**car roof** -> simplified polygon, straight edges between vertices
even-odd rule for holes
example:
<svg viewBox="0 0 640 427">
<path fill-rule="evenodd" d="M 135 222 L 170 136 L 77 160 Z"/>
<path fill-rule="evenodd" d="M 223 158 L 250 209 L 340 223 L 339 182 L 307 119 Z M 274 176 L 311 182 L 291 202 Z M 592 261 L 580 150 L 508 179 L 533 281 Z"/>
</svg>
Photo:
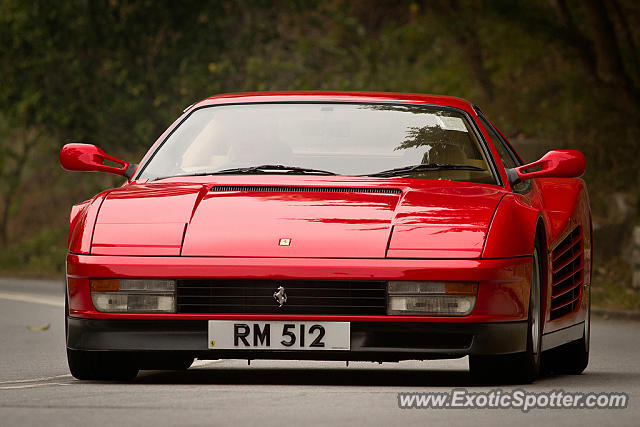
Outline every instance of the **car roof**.
<svg viewBox="0 0 640 427">
<path fill-rule="evenodd" d="M 220 94 L 209 97 L 193 105 L 193 107 L 199 107 L 209 105 L 244 103 L 277 102 L 356 102 L 373 103 L 377 102 L 426 104 L 433 105 L 439 105 L 459 108 L 471 113 L 474 106 L 468 101 L 461 98 L 448 96 L 389 92 L 360 92 L 338 91 L 283 91 L 281 92 L 253 92 Z"/>
</svg>

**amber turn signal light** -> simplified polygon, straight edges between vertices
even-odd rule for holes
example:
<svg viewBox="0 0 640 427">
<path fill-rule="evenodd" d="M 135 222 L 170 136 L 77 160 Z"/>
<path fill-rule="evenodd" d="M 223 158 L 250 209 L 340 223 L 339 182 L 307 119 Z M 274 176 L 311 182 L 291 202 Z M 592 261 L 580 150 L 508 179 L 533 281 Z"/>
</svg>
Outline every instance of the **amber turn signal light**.
<svg viewBox="0 0 640 427">
<path fill-rule="evenodd" d="M 445 293 L 451 295 L 477 295 L 478 285 L 477 283 L 463 282 L 446 282 L 445 287 Z"/>
<path fill-rule="evenodd" d="M 90 287 L 92 291 L 103 292 L 118 292 L 120 289 L 120 279 L 90 279 Z"/>
</svg>

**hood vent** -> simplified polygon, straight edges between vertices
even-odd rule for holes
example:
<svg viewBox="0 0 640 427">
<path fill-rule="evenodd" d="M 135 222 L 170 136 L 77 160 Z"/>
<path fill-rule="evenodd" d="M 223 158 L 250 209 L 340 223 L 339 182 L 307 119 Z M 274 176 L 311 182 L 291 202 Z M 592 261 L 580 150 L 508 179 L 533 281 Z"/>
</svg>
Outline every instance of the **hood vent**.
<svg viewBox="0 0 640 427">
<path fill-rule="evenodd" d="M 209 190 L 212 192 L 312 192 L 335 193 L 365 193 L 388 194 L 399 194 L 403 192 L 400 189 L 392 188 L 360 188 L 338 187 L 307 187 L 285 186 L 228 186 L 214 186 Z"/>
<path fill-rule="evenodd" d="M 572 230 L 552 252 L 552 289 L 551 312 L 551 320 L 555 319 L 572 312 L 577 308 L 580 302 L 584 279 L 583 238 L 582 227 L 578 226 Z"/>
</svg>

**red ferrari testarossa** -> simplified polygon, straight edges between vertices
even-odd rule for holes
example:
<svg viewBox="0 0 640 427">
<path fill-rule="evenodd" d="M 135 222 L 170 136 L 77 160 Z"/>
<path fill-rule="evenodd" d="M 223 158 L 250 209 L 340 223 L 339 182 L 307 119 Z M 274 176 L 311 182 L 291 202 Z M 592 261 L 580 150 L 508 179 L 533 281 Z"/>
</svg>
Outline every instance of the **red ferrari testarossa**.
<svg viewBox="0 0 640 427">
<path fill-rule="evenodd" d="M 187 369 L 195 359 L 290 359 L 382 361 L 468 357 L 471 373 L 477 380 L 497 379 L 528 383 L 537 377 L 544 351 L 556 372 L 581 373 L 588 364 L 592 226 L 587 189 L 580 177 L 585 169 L 585 157 L 575 150 L 551 151 L 534 163 L 525 165 L 509 143 L 476 106 L 460 98 L 396 93 L 313 92 L 264 92 L 213 96 L 189 107 L 154 144 L 138 165 L 119 160 L 88 144 L 66 144 L 59 153 L 62 166 L 68 170 L 109 172 L 125 176 L 126 183 L 71 208 L 67 263 L 66 343 L 70 371 L 78 379 L 131 379 L 142 369 Z"/>
</svg>

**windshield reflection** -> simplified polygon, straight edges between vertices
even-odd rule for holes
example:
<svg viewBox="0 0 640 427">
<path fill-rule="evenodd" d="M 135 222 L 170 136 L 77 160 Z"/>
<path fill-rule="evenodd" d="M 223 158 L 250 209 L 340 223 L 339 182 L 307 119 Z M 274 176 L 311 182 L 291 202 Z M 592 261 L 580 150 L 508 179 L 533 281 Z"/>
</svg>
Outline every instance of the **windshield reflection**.
<svg viewBox="0 0 640 427">
<path fill-rule="evenodd" d="M 194 110 L 159 149 L 143 170 L 141 178 L 153 179 L 181 175 L 197 175 L 232 169 L 238 174 L 265 173 L 285 173 L 277 170 L 268 171 L 242 170 L 264 164 L 284 165 L 332 172 L 339 175 L 360 176 L 396 168 L 430 163 L 473 166 L 476 170 L 439 170 L 408 172 L 412 177 L 495 183 L 495 179 L 490 172 L 482 150 L 464 115 L 460 111 L 430 106 L 414 106 L 383 104 L 317 103 L 274 103 L 213 106 Z M 309 173 L 302 170 L 286 172 L 293 174 Z"/>
</svg>

